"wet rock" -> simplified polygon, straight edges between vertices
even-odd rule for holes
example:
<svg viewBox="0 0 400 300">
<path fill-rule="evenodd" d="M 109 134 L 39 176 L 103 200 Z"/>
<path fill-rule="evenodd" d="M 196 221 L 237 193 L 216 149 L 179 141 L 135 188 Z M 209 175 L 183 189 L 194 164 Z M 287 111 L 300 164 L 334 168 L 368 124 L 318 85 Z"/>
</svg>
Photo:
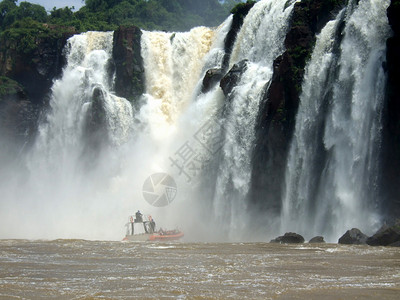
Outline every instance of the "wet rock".
<svg viewBox="0 0 400 300">
<path fill-rule="evenodd" d="M 144 71 L 143 60 L 141 54 L 141 37 L 142 33 L 139 27 L 133 26 L 121 26 L 114 32 L 113 45 L 113 50 L 112 55 L 115 66 L 115 89 L 117 96 L 123 97 L 136 103 L 139 97 L 144 91 Z"/>
<path fill-rule="evenodd" d="M 372 236 L 368 238 L 366 242 L 368 245 L 375 246 L 386 246 L 399 245 L 400 243 L 400 221 L 397 221 L 395 225 L 392 226 L 384 225 Z"/>
<path fill-rule="evenodd" d="M 231 27 L 225 39 L 224 44 L 225 54 L 222 68 L 225 73 L 228 67 L 231 54 L 233 49 L 237 34 L 242 26 L 245 17 L 256 2 L 250 1 L 249 2 L 243 3 L 238 4 L 232 11 L 233 17 Z"/>
<path fill-rule="evenodd" d="M 99 86 L 95 86 L 92 93 L 92 98 L 87 111 L 87 116 L 86 120 L 85 133 L 86 134 L 85 138 L 88 149 L 97 149 L 102 148 L 99 146 L 106 144 L 108 140 L 107 125 L 106 101 L 105 97 L 107 97 L 104 90 Z"/>
<path fill-rule="evenodd" d="M 388 245 L 388 246 L 393 247 L 400 247 L 400 241 L 398 241 L 396 242 Z"/>
<path fill-rule="evenodd" d="M 209 91 L 223 78 L 224 74 L 223 70 L 221 69 L 211 69 L 207 71 L 203 79 L 202 86 L 202 93 L 206 93 Z"/>
<path fill-rule="evenodd" d="M 366 244 L 367 238 L 368 240 L 368 236 L 363 233 L 358 229 L 357 228 L 353 228 L 353 229 L 347 231 L 338 241 L 339 244 Z"/>
<path fill-rule="evenodd" d="M 300 235 L 296 233 L 288 232 L 290 233 L 286 233 L 282 236 L 280 236 L 270 241 L 270 243 L 304 243 L 304 238 Z"/>
<path fill-rule="evenodd" d="M 232 23 L 224 41 L 224 49 L 225 53 L 222 64 L 221 68 L 217 69 L 212 69 L 208 70 L 203 79 L 202 89 L 202 93 L 205 93 L 212 89 L 224 76 L 227 72 L 229 67 L 229 63 L 232 52 L 237 35 L 241 28 L 243 24 L 244 19 L 248 13 L 255 3 L 255 1 L 250 1 L 245 3 L 241 3 L 235 6 L 235 8 L 230 12 L 233 14 Z M 226 96 L 231 92 L 233 87 L 240 77 L 235 77 L 234 72 L 238 70 L 232 68 L 231 72 L 227 76 L 224 81 L 220 85 L 223 89 L 225 96 Z"/>
<path fill-rule="evenodd" d="M 38 107 L 30 102 L 22 86 L 15 81 L 1 75 L 0 80 L 0 142 L 0 152 L 8 152 L 11 157 L 15 156 L 25 147 L 33 141 L 37 126 L 37 122 L 39 114 Z"/>
<path fill-rule="evenodd" d="M 13 31 L 4 31 L 0 37 L 0 129 L 3 142 L 6 138 L 9 143 L 3 143 L 2 148 L 7 145 L 13 145 L 8 151 L 15 155 L 27 149 L 34 141 L 41 111 L 45 111 L 48 105 L 49 95 L 54 79 L 60 76 L 66 62 L 64 48 L 69 37 L 76 33 L 75 28 L 56 25 L 43 24 L 36 29 L 32 28 L 32 31 Z M 21 43 L 21 40 L 29 41 L 29 44 Z"/>
<path fill-rule="evenodd" d="M 69 37 L 76 33 L 74 28 L 52 25 L 43 24 L 43 29 L 36 35 L 30 32 L 22 33 L 18 37 L 10 36 L 6 33 L 1 36 L 0 45 L 0 75 L 5 76 L 19 83 L 24 89 L 27 96 L 32 103 L 42 105 L 46 104 L 47 96 L 49 93 L 54 79 L 61 75 L 64 66 L 66 62 L 64 52 L 64 47 Z M 29 34 L 28 40 L 32 40 L 29 50 L 21 46 L 19 41 Z"/>
<path fill-rule="evenodd" d="M 299 97 L 306 64 L 311 55 L 316 40 L 316 36 L 329 20 L 335 18 L 336 14 L 345 3 L 345 0 L 329 0 L 325 1 L 315 0 L 304 0 L 295 4 L 289 29 L 284 42 L 286 51 L 273 62 L 273 76 L 270 84 L 266 86 L 265 96 L 261 103 L 256 125 L 256 138 L 253 156 L 253 165 L 249 195 L 250 202 L 255 204 L 256 210 L 261 210 L 278 215 L 281 210 L 279 201 L 273 201 L 269 199 L 282 199 L 282 186 L 288 151 L 295 124 L 295 118 L 299 104 Z M 258 199 L 266 199 L 261 201 Z"/>
<path fill-rule="evenodd" d="M 221 79 L 220 84 L 221 89 L 222 88 L 223 92 L 226 97 L 230 94 L 239 81 L 242 75 L 247 69 L 247 60 L 242 60 L 233 66 L 229 72 Z"/>
<path fill-rule="evenodd" d="M 388 219 L 397 218 L 400 214 L 400 203 L 399 199 L 400 191 L 400 84 L 400 55 L 400 0 L 391 0 L 391 3 L 387 10 L 388 20 L 392 30 L 392 35 L 387 41 L 386 58 L 387 62 L 384 67 L 387 73 L 386 99 L 383 120 L 383 138 L 381 160 L 382 158 L 382 171 L 381 173 L 383 186 L 381 190 L 383 191 L 383 212 Z"/>
<path fill-rule="evenodd" d="M 391 26 L 392 30 L 398 34 L 400 31 L 400 18 L 399 20 L 400 12 L 400 1 L 398 0 L 391 0 L 391 3 L 387 10 L 387 14 L 390 26 Z"/>
<path fill-rule="evenodd" d="M 309 243 L 325 243 L 324 238 L 321 236 L 316 236 L 309 240 Z"/>
</svg>

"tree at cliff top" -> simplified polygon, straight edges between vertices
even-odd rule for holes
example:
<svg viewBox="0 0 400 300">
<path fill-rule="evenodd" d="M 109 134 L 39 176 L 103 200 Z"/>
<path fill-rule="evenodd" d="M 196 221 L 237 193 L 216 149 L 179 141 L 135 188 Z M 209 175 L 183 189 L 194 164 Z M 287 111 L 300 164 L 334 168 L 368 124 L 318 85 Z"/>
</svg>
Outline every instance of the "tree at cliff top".
<svg viewBox="0 0 400 300">
<path fill-rule="evenodd" d="M 193 27 L 202 25 L 207 26 L 217 26 L 228 16 L 231 8 L 242 1 L 240 0 L 227 0 L 223 1 L 213 0 L 204 0 L 200 2 L 195 0 L 86 0 L 85 5 L 78 12 L 73 12 L 73 8 L 66 7 L 57 9 L 55 8 L 47 14 L 45 8 L 39 5 L 26 2 L 21 2 L 18 7 L 15 0 L 3 0 L 0 4 L 0 30 L 12 27 L 16 21 L 29 17 L 38 22 L 45 23 L 56 24 L 66 26 L 74 26 L 77 31 L 81 32 L 91 30 L 98 30 L 103 31 L 110 30 L 114 30 L 120 25 L 135 25 L 143 29 L 150 30 L 185 31 Z"/>
</svg>

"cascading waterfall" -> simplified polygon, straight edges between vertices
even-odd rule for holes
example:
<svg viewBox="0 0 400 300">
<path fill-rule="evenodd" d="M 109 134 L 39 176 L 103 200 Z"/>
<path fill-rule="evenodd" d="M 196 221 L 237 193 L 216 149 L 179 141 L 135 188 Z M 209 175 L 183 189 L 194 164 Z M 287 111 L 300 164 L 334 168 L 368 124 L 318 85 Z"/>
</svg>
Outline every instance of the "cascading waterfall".
<svg viewBox="0 0 400 300">
<path fill-rule="evenodd" d="M 226 117 L 223 121 L 225 133 L 216 183 L 215 194 L 213 202 L 213 212 L 216 220 L 220 221 L 220 228 L 224 229 L 230 239 L 234 238 L 241 239 L 247 232 L 249 221 L 246 211 L 246 197 L 249 190 L 251 171 L 251 157 L 254 146 L 255 136 L 255 124 L 259 109 L 259 104 L 272 77 L 273 71 L 273 62 L 284 50 L 283 42 L 287 31 L 288 23 L 295 1 L 291 1 L 289 6 L 283 1 L 261 1 L 256 3 L 246 18 L 235 43 L 231 58 L 230 65 L 246 59 L 246 69 L 237 85 L 228 97 L 230 103 L 227 107 Z"/>
<path fill-rule="evenodd" d="M 199 193 L 197 184 L 200 177 L 201 167 L 205 161 L 209 151 L 193 137 L 209 118 L 213 117 L 223 101 L 223 95 L 219 87 L 215 87 L 208 93 L 204 94 L 200 92 L 204 75 L 208 69 L 221 67 L 224 56 L 224 40 L 232 22 L 231 16 L 222 25 L 215 29 L 204 27 L 196 27 L 189 32 L 179 33 L 151 32 L 144 31 L 141 40 L 142 53 L 145 69 L 146 88 L 144 96 L 145 102 L 139 113 L 141 124 L 145 126 L 136 143 L 141 145 L 142 152 L 146 153 L 140 161 L 148 163 L 138 181 L 143 182 L 147 176 L 159 172 L 168 172 L 178 183 L 178 198 L 170 206 L 173 211 L 163 211 L 164 221 L 169 221 L 164 217 L 169 215 L 179 224 L 185 224 L 186 229 L 199 234 L 207 225 L 200 228 L 195 224 L 201 221 L 203 206 L 202 201 L 196 201 L 196 194 Z M 190 170 L 190 164 L 197 164 L 199 169 L 194 172 Z M 180 148 L 186 151 L 187 156 L 179 155 Z M 194 158 L 189 162 L 185 158 Z M 145 207 L 149 211 L 155 208 Z M 176 213 L 184 210 L 185 214 Z"/>
<path fill-rule="evenodd" d="M 386 17 L 386 10 L 390 1 L 365 0 L 356 5 L 354 1 L 349 4 L 346 14 L 344 34 L 339 53 L 334 53 L 338 27 L 342 14 L 336 20 L 328 23 L 319 36 L 311 59 L 307 67 L 293 141 L 291 146 L 286 173 L 286 189 L 281 220 L 282 224 L 282 231 L 296 231 L 309 235 L 323 234 L 329 240 L 334 241 L 349 228 L 358 227 L 368 233 L 372 232 L 377 223 L 376 190 L 381 121 L 385 83 L 385 75 L 382 67 L 385 57 L 385 43 L 390 33 Z"/>
<path fill-rule="evenodd" d="M 2 207 L 0 222 L 5 222 L 4 228 L 8 228 L 6 236 L 51 237 L 74 237 L 109 236 L 108 228 L 99 228 L 99 219 L 103 218 L 111 208 L 105 208 L 106 200 L 99 193 L 107 177 L 112 176 L 118 166 L 115 158 L 116 154 L 111 151 L 103 151 L 105 145 L 96 144 L 90 145 L 90 137 L 95 132 L 87 132 L 90 128 L 91 118 L 99 113 L 102 124 L 96 122 L 92 127 L 97 130 L 98 140 L 107 141 L 111 147 L 116 147 L 126 142 L 129 138 L 133 124 L 133 111 L 129 102 L 110 93 L 112 89 L 112 78 L 108 71 L 108 64 L 111 57 L 113 32 L 88 32 L 69 38 L 67 46 L 67 65 L 61 78 L 53 84 L 49 111 L 44 122 L 40 125 L 36 143 L 26 158 L 26 168 L 24 176 L 10 174 L 10 179 L 14 180 L 5 188 L 5 197 L 11 199 L 4 204 L 7 208 Z M 14 216 L 13 220 L 8 216 L 3 216 L 3 212 Z M 97 215 L 92 213 L 96 209 Z M 101 126 L 103 130 L 96 128 Z"/>
<path fill-rule="evenodd" d="M 129 101 L 114 95 L 111 62 L 113 32 L 87 32 L 70 38 L 66 49 L 67 61 L 62 77 L 53 83 L 49 112 L 40 126 L 35 145 L 26 156 L 18 171 L 9 173 L 7 184 L 0 182 L 0 192 L 6 201 L 0 201 L 0 228 L 9 228 L 0 232 L 0 237 L 120 239 L 127 215 L 137 208 L 158 217 L 155 221 L 167 227 L 178 225 L 187 233 L 188 239 L 215 239 L 244 240 L 265 238 L 250 235 L 255 233 L 247 205 L 252 169 L 252 157 L 256 139 L 256 118 L 273 74 L 273 61 L 284 52 L 284 42 L 295 1 L 261 0 L 252 7 L 237 35 L 229 61 L 229 69 L 235 65 L 244 66 L 237 82 L 226 98 L 219 84 L 211 85 L 207 91 L 202 89 L 203 78 L 208 70 L 226 71 L 225 38 L 232 25 L 232 15 L 218 28 L 197 27 L 186 33 L 142 32 L 141 45 L 145 74 L 145 92 L 133 108 Z M 389 29 L 385 15 L 389 0 L 354 0 L 323 28 L 317 39 L 314 51 L 305 72 L 294 134 L 288 158 L 281 216 L 281 231 L 295 231 L 307 236 L 321 234 L 332 241 L 350 227 L 371 230 L 377 220 L 374 191 L 377 180 L 381 114 L 385 83 L 385 76 L 382 66 Z M 178 198 L 166 208 L 156 208 L 144 201 L 142 194 L 143 183 L 147 177 L 158 172 L 170 173 L 178 183 Z M 217 148 L 211 149 L 217 140 Z"/>
<path fill-rule="evenodd" d="M 112 88 L 112 83 L 107 68 L 111 56 L 113 32 L 89 32 L 70 38 L 67 47 L 69 52 L 67 56 L 67 65 L 62 78 L 54 83 L 50 105 L 51 110 L 47 117 L 46 122 L 39 127 L 39 135 L 31 161 L 35 163 L 40 161 L 39 165 L 32 168 L 43 166 L 47 169 L 49 163 L 55 167 L 60 167 L 63 174 L 73 174 L 73 172 L 66 171 L 65 168 L 74 168 L 75 164 L 79 164 L 79 159 L 85 145 L 85 140 L 84 132 L 88 115 L 93 105 L 92 101 L 94 89 L 101 93 L 102 103 L 98 104 L 103 107 L 106 115 L 104 121 L 113 143 L 117 144 L 122 143 L 127 139 L 132 126 L 133 114 L 131 106 L 127 100 L 114 96 L 109 92 Z M 47 155 L 42 155 L 44 150 Z"/>
<path fill-rule="evenodd" d="M 144 59 L 144 65 L 146 72 L 146 93 L 148 97 L 148 101 L 160 101 L 160 109 L 163 114 L 165 119 L 170 123 L 174 123 L 182 111 L 192 98 L 192 94 L 201 74 L 203 58 L 210 50 L 213 39 L 214 32 L 210 28 L 204 27 L 196 27 L 189 32 L 183 33 L 148 32 L 144 31 L 142 37 L 142 55 Z"/>
</svg>

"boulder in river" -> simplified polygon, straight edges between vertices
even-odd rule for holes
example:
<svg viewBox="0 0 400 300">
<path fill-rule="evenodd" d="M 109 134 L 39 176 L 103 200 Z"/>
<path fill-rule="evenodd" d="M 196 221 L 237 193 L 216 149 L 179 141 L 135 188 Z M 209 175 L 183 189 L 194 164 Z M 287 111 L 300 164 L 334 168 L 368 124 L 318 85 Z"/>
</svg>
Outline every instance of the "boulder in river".
<svg viewBox="0 0 400 300">
<path fill-rule="evenodd" d="M 309 243 L 325 243 L 323 236 L 316 236 L 309 240 Z"/>
<path fill-rule="evenodd" d="M 366 240 L 368 239 L 368 236 L 363 233 L 358 229 L 356 228 L 351 228 L 353 229 L 347 231 L 338 241 L 339 244 L 366 244 Z"/>
<path fill-rule="evenodd" d="M 296 233 L 290 232 L 288 233 L 286 233 L 282 236 L 280 236 L 270 241 L 272 243 L 304 243 L 304 237 Z"/>
<path fill-rule="evenodd" d="M 368 238 L 366 242 L 368 245 L 375 246 L 400 246 L 400 221 L 398 221 L 392 226 L 384 225 L 372 236 Z"/>
</svg>

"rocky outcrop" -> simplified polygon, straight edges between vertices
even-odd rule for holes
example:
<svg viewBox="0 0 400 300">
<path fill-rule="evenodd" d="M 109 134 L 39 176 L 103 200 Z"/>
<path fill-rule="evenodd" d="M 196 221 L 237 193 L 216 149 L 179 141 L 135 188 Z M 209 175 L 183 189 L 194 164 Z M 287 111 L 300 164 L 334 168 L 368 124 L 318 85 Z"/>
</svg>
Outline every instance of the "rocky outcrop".
<svg viewBox="0 0 400 300">
<path fill-rule="evenodd" d="M 299 97 L 301 90 L 301 83 L 307 61 L 311 55 L 317 34 L 330 19 L 334 18 L 341 6 L 345 4 L 345 0 L 333 1 L 303 0 L 295 4 L 291 22 L 285 41 L 286 51 L 274 61 L 274 71 L 271 83 L 265 95 L 261 105 L 256 127 L 256 145 L 253 157 L 253 167 L 249 200 L 256 205 L 256 210 L 267 210 L 279 214 L 283 180 L 289 146 L 295 123 L 295 118 L 299 104 Z"/>
<path fill-rule="evenodd" d="M 240 79 L 242 75 L 247 69 L 247 60 L 243 60 L 238 63 L 234 65 L 228 73 L 222 78 L 220 82 L 220 86 L 225 96 L 226 97 L 230 96 L 229 95 L 240 80 Z"/>
<path fill-rule="evenodd" d="M 17 82 L 9 78 L 4 76 L 0 76 L 0 103 L 8 99 L 12 98 L 16 100 L 27 100 L 27 96 L 22 86 Z"/>
<path fill-rule="evenodd" d="M 38 24 L 39 28 L 21 29 L 13 29 L 4 31 L 0 37 L 0 123 L 2 139 L 7 141 L 11 155 L 18 153 L 33 140 L 37 128 L 39 113 L 48 103 L 48 97 L 54 79 L 61 75 L 65 62 L 65 56 L 63 50 L 68 38 L 75 33 L 74 29 L 60 26 L 52 26 L 45 24 Z"/>
<path fill-rule="evenodd" d="M 24 32 L 15 30 L 2 32 L 0 43 L 0 75 L 5 76 L 19 83 L 23 88 L 28 98 L 32 103 L 41 105 L 46 103 L 46 96 L 48 95 L 54 79 L 60 75 L 65 64 L 65 57 L 63 54 L 63 50 L 68 38 L 76 33 L 73 28 L 68 28 L 43 24 L 43 29 L 37 32 L 32 32 L 28 31 Z"/>
<path fill-rule="evenodd" d="M 238 33 L 243 24 L 244 19 L 248 13 L 255 3 L 255 1 L 248 1 L 245 3 L 240 3 L 231 11 L 233 15 L 231 27 L 224 41 L 224 47 L 225 53 L 222 64 L 221 68 L 217 69 L 211 69 L 207 71 L 203 80 L 201 92 L 205 93 L 211 90 L 224 76 L 227 72 L 229 67 L 229 63 L 235 40 Z M 225 96 L 231 91 L 232 87 L 228 82 L 231 81 L 232 76 L 228 74 L 223 83 L 221 80 L 221 86 L 223 89 Z M 234 71 L 235 65 L 230 71 L 231 74 L 237 72 L 237 65 Z M 230 87 L 224 87 L 228 85 Z"/>
<path fill-rule="evenodd" d="M 202 84 L 202 88 L 201 92 L 204 93 L 205 93 L 209 91 L 223 78 L 224 74 L 223 70 L 222 69 L 214 68 L 216 69 L 211 69 L 207 71 L 203 79 Z"/>
<path fill-rule="evenodd" d="M 115 88 L 116 94 L 129 100 L 135 104 L 135 100 L 144 93 L 144 71 L 143 60 L 141 56 L 141 37 L 142 33 L 139 27 L 133 26 L 125 27 L 127 26 L 120 26 L 114 33 L 112 57 L 115 65 Z"/>
<path fill-rule="evenodd" d="M 87 138 L 94 149 L 98 147 L 107 140 L 106 119 L 105 97 L 106 97 L 105 93 L 100 86 L 93 88 L 92 98 L 87 113 L 88 115 L 86 121 L 87 121 L 86 128 Z"/>
<path fill-rule="evenodd" d="M 367 238 L 368 240 L 368 236 L 363 233 L 358 229 L 357 228 L 353 228 L 353 229 L 347 231 L 338 241 L 339 244 L 366 244 Z"/>
<path fill-rule="evenodd" d="M 29 101 L 25 99 L 19 99 L 14 97 L 10 97 L 0 102 L 0 138 L 1 142 L 0 149 L 4 150 L 12 156 L 21 150 L 24 144 L 29 144 L 33 137 L 36 131 L 39 114 L 39 109 Z M 9 149 L 4 149 L 5 146 Z"/>
<path fill-rule="evenodd" d="M 309 243 L 325 243 L 325 241 L 323 237 L 321 236 L 316 236 L 309 240 Z"/>
<path fill-rule="evenodd" d="M 90 103 L 87 108 L 84 130 L 83 131 L 83 141 L 84 141 L 81 155 L 82 161 L 81 167 L 87 170 L 91 170 L 96 167 L 102 152 L 109 145 L 110 137 L 107 128 L 107 124 L 106 97 L 109 97 L 100 85 L 94 87 L 93 90 Z"/>
<path fill-rule="evenodd" d="M 233 15 L 231 27 L 225 39 L 224 44 L 225 54 L 223 62 L 222 70 L 228 68 L 230 58 L 233 48 L 236 37 L 239 31 L 243 24 L 244 19 L 255 3 L 255 1 L 248 1 L 245 3 L 241 3 L 234 7 L 231 12 Z"/>
<path fill-rule="evenodd" d="M 383 127 L 382 167 L 382 197 L 384 201 L 382 210 L 389 220 L 394 219 L 400 215 L 400 84 L 400 55 L 400 0 L 392 0 L 387 12 L 389 23 L 392 29 L 393 35 L 387 41 L 387 61 L 386 66 L 388 78 L 387 85 L 387 89 Z"/>
<path fill-rule="evenodd" d="M 400 246 L 400 220 L 398 220 L 395 224 L 391 226 L 385 225 L 380 228 L 374 235 L 368 238 L 366 242 L 368 245 L 375 246 Z"/>
<path fill-rule="evenodd" d="M 304 243 L 304 237 L 296 233 L 288 232 L 290 233 L 286 233 L 282 236 L 280 236 L 270 241 L 270 243 Z"/>
</svg>

